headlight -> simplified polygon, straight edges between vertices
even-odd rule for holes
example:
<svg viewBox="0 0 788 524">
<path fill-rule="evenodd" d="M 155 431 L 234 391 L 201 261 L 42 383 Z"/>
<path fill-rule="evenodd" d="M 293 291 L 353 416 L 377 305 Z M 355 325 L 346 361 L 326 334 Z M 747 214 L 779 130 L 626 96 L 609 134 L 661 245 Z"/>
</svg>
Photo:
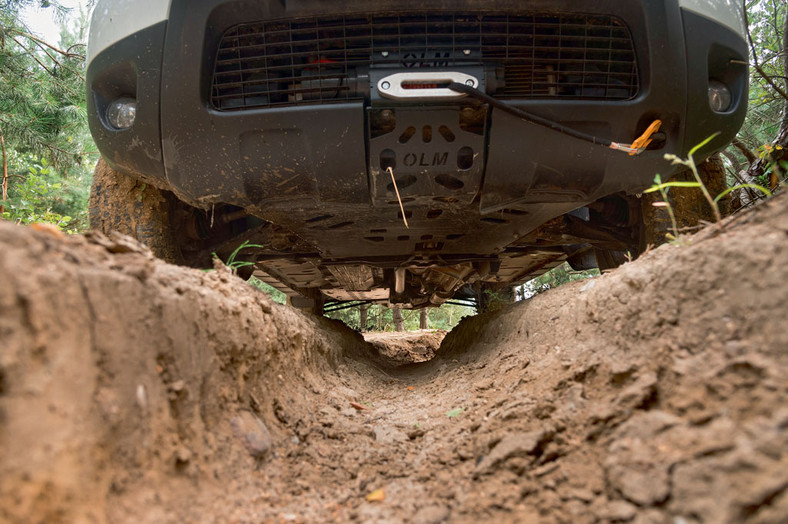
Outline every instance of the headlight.
<svg viewBox="0 0 788 524">
<path fill-rule="evenodd" d="M 721 82 L 713 80 L 709 82 L 708 93 L 709 103 L 712 110 L 719 113 L 726 112 L 731 107 L 732 97 L 729 88 Z"/>
<path fill-rule="evenodd" d="M 115 128 L 121 130 L 130 128 L 134 123 L 136 115 L 136 99 L 123 97 L 111 102 L 106 113 L 107 121 Z"/>
</svg>

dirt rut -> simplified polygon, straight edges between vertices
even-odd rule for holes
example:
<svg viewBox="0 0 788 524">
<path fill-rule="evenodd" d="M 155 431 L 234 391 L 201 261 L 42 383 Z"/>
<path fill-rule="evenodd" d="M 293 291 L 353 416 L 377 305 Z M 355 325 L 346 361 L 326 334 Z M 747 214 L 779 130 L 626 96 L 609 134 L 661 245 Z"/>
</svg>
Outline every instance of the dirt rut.
<svg viewBox="0 0 788 524">
<path fill-rule="evenodd" d="M 446 338 L 433 361 L 399 366 L 348 328 L 277 305 L 224 270 L 202 272 L 165 265 L 125 237 L 69 237 L 0 223 L 0 520 L 7 522 L 480 522 L 780 523 L 788 517 L 788 333 L 786 329 L 788 224 L 785 199 L 778 199 L 732 222 L 719 235 L 708 230 L 682 246 L 664 246 L 608 275 L 563 287 L 496 313 L 466 320 Z"/>
</svg>

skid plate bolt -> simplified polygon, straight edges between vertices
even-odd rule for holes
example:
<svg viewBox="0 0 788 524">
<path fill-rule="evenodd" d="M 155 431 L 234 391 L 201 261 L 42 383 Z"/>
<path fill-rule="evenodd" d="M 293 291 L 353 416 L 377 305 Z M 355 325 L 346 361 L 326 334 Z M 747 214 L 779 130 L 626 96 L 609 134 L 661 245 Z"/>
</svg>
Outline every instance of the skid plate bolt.
<svg viewBox="0 0 788 524">
<path fill-rule="evenodd" d="M 467 56 L 471 54 L 471 50 L 469 49 L 464 49 L 463 52 L 463 54 Z"/>
<path fill-rule="evenodd" d="M 385 110 L 381 112 L 381 117 L 384 121 L 389 122 L 393 119 L 393 112 L 390 110 Z"/>
<path fill-rule="evenodd" d="M 381 54 L 383 57 L 387 57 L 389 56 L 389 52 L 387 51 L 382 51 Z"/>
<path fill-rule="evenodd" d="M 385 82 L 382 82 L 380 87 L 384 90 L 388 90 L 390 87 L 390 83 L 387 81 L 383 81 Z"/>
<path fill-rule="evenodd" d="M 474 81 L 470 79 L 469 79 L 464 83 L 468 86 L 472 86 L 474 85 Z"/>
</svg>

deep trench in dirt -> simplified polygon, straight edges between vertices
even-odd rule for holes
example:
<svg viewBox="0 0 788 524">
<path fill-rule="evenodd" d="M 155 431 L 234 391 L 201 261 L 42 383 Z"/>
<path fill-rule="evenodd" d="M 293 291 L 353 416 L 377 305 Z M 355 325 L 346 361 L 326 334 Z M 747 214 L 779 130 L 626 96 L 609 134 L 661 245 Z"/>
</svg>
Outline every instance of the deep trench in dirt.
<svg viewBox="0 0 788 524">
<path fill-rule="evenodd" d="M 340 324 L 279 306 L 226 271 L 201 272 L 163 264 L 127 237 L 71 236 L 0 224 L 0 522 L 498 522 L 782 523 L 788 515 L 788 287 L 785 264 L 788 253 L 788 211 L 784 197 L 728 222 L 724 230 L 711 228 L 677 245 L 666 245 L 602 277 L 567 285 L 497 312 L 467 319 L 447 336 L 431 361 L 401 366 L 402 340 L 386 358 L 379 347 Z M 431 346 L 406 346 L 420 355 L 432 352 L 437 335 L 428 335 Z"/>
</svg>

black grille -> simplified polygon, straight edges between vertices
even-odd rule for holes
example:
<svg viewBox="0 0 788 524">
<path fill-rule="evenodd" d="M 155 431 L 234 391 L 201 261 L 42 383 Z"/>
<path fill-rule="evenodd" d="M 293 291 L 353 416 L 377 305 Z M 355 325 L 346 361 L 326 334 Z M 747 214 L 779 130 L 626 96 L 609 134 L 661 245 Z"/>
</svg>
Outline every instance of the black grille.
<svg viewBox="0 0 788 524">
<path fill-rule="evenodd" d="M 530 14 L 526 15 L 430 14 L 413 15 L 375 15 L 329 16 L 250 23 L 234 26 L 223 34 L 219 47 L 212 80 L 211 99 L 213 107 L 223 110 L 341 101 L 369 96 L 369 68 L 446 68 L 484 65 L 487 92 L 499 98 L 545 99 L 549 98 L 627 100 L 636 96 L 639 87 L 636 59 L 629 30 L 620 20 L 605 16 Z"/>
</svg>

